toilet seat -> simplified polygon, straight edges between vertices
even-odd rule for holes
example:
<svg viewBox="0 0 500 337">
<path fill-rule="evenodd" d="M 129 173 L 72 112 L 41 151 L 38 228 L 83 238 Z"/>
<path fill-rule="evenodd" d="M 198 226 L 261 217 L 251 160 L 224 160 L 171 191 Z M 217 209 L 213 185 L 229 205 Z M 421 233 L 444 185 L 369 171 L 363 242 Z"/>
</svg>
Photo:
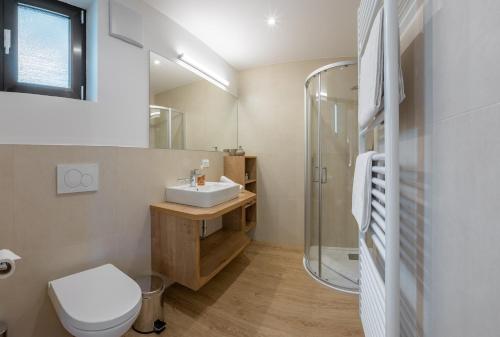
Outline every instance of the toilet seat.
<svg viewBox="0 0 500 337">
<path fill-rule="evenodd" d="M 49 282 L 49 295 L 59 317 L 65 328 L 75 336 L 119 336 L 128 330 L 140 312 L 142 301 L 141 290 L 136 282 L 111 264 L 102 266 Z"/>
</svg>

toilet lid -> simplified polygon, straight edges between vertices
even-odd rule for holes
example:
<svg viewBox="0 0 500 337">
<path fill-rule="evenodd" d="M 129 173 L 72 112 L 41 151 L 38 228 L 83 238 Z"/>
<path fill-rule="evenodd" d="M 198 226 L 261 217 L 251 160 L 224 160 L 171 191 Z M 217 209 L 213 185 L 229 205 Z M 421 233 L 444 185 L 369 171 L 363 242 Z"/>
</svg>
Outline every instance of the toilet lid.
<svg viewBox="0 0 500 337">
<path fill-rule="evenodd" d="M 131 318 L 141 309 L 141 290 L 137 283 L 113 265 L 108 264 L 103 266 L 75 274 L 53 281 L 49 282 L 49 287 L 52 299 L 59 308 L 66 321 L 77 329 L 90 331 L 105 330 L 121 324 Z"/>
</svg>

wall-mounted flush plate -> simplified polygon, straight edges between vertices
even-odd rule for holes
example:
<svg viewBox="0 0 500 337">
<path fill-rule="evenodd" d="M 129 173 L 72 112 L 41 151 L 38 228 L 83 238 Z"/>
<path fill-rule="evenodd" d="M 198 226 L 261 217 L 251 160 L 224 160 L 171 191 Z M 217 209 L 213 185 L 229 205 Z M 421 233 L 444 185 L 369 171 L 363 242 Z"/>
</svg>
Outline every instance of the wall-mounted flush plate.
<svg viewBox="0 0 500 337">
<path fill-rule="evenodd" d="M 201 167 L 204 168 L 208 168 L 210 167 L 210 163 L 209 159 L 203 159 L 201 162 Z"/>
<path fill-rule="evenodd" d="M 98 164 L 62 164 L 57 166 L 57 193 L 61 194 L 98 191 L 99 182 L 99 168 Z"/>
</svg>

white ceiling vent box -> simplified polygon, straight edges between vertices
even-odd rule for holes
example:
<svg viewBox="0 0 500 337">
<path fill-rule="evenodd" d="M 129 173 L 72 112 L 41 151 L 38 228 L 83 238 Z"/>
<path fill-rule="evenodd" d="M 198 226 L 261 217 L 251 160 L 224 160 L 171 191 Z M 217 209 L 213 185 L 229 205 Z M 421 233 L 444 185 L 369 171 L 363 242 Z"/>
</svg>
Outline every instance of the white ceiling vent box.
<svg viewBox="0 0 500 337">
<path fill-rule="evenodd" d="M 110 35 L 138 47 L 143 48 L 143 18 L 141 14 L 123 5 L 115 0 L 110 0 L 109 16 L 110 28 Z"/>
</svg>

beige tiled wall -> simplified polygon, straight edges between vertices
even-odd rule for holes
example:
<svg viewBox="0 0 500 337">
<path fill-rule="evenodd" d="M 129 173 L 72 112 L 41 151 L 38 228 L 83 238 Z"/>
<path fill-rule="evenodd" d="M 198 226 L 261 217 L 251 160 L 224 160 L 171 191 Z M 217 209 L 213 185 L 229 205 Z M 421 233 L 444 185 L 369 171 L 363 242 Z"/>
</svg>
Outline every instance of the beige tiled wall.
<svg viewBox="0 0 500 337">
<path fill-rule="evenodd" d="M 211 166 L 206 173 L 210 180 L 219 178 L 223 170 L 222 153 L 178 151 L 106 147 L 0 145 L 0 247 L 11 249 L 23 257 L 13 277 L 0 281 L 0 319 L 9 323 L 9 337 L 56 337 L 68 335 L 60 325 L 47 295 L 47 282 L 62 276 L 107 263 L 111 263 L 133 276 L 150 271 L 150 233 L 149 204 L 164 200 L 164 186 L 177 183 L 175 179 L 189 175 L 189 170 L 198 167 L 201 159 L 210 158 Z M 98 192 L 68 195 L 56 195 L 56 165 L 62 163 L 89 163 L 98 162 L 100 167 L 100 184 Z"/>
<path fill-rule="evenodd" d="M 305 79 L 312 71 L 334 61 L 326 59 L 267 66 L 240 72 L 239 87 L 239 142 L 249 154 L 258 155 L 258 225 L 256 231 L 256 239 L 279 245 L 302 247 L 304 243 L 304 167 L 305 163 L 304 88 Z"/>
</svg>

